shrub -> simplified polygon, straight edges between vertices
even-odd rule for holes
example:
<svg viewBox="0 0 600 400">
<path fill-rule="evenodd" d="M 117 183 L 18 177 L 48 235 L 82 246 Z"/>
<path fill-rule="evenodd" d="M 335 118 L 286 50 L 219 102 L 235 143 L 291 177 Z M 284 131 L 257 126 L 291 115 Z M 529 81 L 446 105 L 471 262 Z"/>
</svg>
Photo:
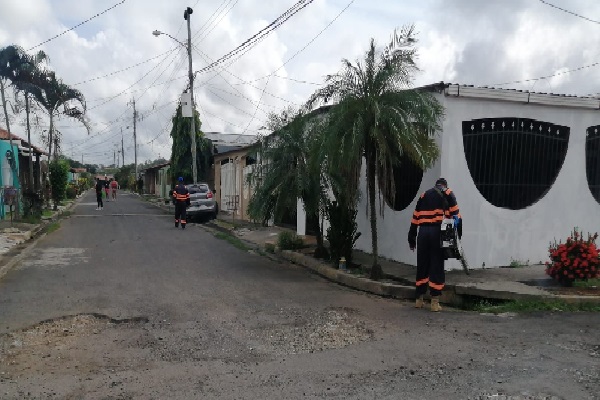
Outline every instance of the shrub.
<svg viewBox="0 0 600 400">
<path fill-rule="evenodd" d="M 288 231 L 283 231 L 278 234 L 278 247 L 283 250 L 294 250 L 302 248 L 304 245 L 302 238 L 294 232 Z"/>
<path fill-rule="evenodd" d="M 275 253 L 276 249 L 275 245 L 271 243 L 265 243 L 265 251 L 269 253 Z"/>
<path fill-rule="evenodd" d="M 550 262 L 546 262 L 546 273 L 556 280 L 562 285 L 567 286 L 571 286 L 574 281 L 592 279 L 600 277 L 600 260 L 598 250 L 595 241 L 598 236 L 597 232 L 593 235 L 587 233 L 587 239 L 584 239 L 582 234 L 575 228 L 564 244 L 555 240 L 549 247 Z"/>
<path fill-rule="evenodd" d="M 358 211 L 343 204 L 334 201 L 327 204 L 326 212 L 331 226 L 327 230 L 326 237 L 330 246 L 330 259 L 336 265 L 338 264 L 340 257 L 345 257 L 348 266 L 352 266 L 352 252 L 355 243 L 361 234 L 357 230 L 356 216 Z"/>
<path fill-rule="evenodd" d="M 54 204 L 54 208 L 56 211 L 58 205 L 61 201 L 65 199 L 66 190 L 68 182 L 68 177 L 69 165 L 64 161 L 60 160 L 58 161 L 53 161 L 49 164 L 50 180 L 51 189 L 52 197 Z"/>
</svg>

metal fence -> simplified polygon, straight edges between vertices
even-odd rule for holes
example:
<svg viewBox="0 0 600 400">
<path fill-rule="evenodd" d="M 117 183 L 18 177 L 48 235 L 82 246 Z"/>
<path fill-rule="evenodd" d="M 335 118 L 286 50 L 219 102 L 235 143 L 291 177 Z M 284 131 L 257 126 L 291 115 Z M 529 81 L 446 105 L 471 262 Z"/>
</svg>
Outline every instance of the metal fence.
<svg viewBox="0 0 600 400">
<path fill-rule="evenodd" d="M 0 187 L 0 219 L 8 219 L 12 220 L 20 218 L 22 213 L 22 196 L 21 189 L 12 187 Z"/>
</svg>

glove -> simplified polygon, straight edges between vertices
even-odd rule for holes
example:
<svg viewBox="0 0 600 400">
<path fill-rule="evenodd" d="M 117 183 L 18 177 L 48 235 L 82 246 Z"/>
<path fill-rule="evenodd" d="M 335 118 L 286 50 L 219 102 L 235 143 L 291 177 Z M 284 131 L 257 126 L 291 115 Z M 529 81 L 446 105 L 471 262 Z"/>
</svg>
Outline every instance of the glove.
<svg viewBox="0 0 600 400">
<path fill-rule="evenodd" d="M 459 240 L 460 239 L 462 238 L 462 219 L 457 216 L 454 216 L 454 225 L 456 229 Z"/>
<path fill-rule="evenodd" d="M 409 236 L 408 239 L 409 247 L 412 251 L 413 250 L 416 248 L 416 237 L 412 236 Z"/>
</svg>

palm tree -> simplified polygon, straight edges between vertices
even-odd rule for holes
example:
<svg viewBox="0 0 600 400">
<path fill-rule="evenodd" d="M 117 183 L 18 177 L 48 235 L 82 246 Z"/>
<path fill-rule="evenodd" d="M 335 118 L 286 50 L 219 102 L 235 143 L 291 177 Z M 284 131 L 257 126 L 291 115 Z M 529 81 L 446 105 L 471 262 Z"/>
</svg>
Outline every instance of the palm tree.
<svg viewBox="0 0 600 400">
<path fill-rule="evenodd" d="M 15 90 L 15 99 L 20 91 L 25 94 L 25 98 L 27 125 L 27 131 L 30 155 L 32 150 L 32 145 L 30 132 L 29 111 L 29 94 L 41 90 L 34 83 L 34 77 L 39 73 L 41 64 L 49 59 L 43 51 L 38 52 L 34 55 L 29 55 L 21 48 L 17 46 L 11 45 L 0 50 L 0 89 L 8 133 L 10 134 L 10 125 L 6 105 L 4 80 L 9 80 L 11 85 Z M 34 182 L 33 173 L 33 160 L 31 156 L 29 158 L 29 179 L 32 184 Z M 12 135 L 9 139 L 12 147 Z M 15 175 L 18 180 L 18 174 Z"/>
<path fill-rule="evenodd" d="M 381 190 L 393 193 L 393 169 L 404 154 L 424 169 L 431 166 L 440 154 L 432 134 L 439 129 L 443 111 L 442 105 L 428 92 L 412 89 L 411 84 L 414 73 L 418 70 L 414 60 L 416 54 L 414 32 L 414 25 L 395 30 L 389 44 L 381 51 L 377 50 L 373 38 L 362 62 L 358 61 L 354 64 L 344 58 L 342 72 L 327 77 L 325 86 L 314 93 L 306 104 L 309 109 L 320 103 L 335 102 L 330 113 L 330 134 L 324 139 L 331 165 L 360 165 L 363 158 L 366 166 L 367 206 L 369 212 L 373 254 L 371 276 L 375 280 L 382 278 L 382 270 L 378 262 L 376 199 L 376 184 Z M 356 183 L 350 183 L 351 188 Z"/>
<path fill-rule="evenodd" d="M 250 179 L 255 189 L 249 204 L 248 212 L 251 217 L 264 223 L 271 218 L 281 218 L 287 210 L 296 208 L 298 199 L 303 199 L 307 217 L 318 220 L 325 194 L 320 175 L 320 165 L 312 157 L 319 154 L 314 134 L 318 131 L 311 129 L 316 116 L 306 114 L 301 110 L 295 110 L 289 107 L 279 114 L 270 114 L 268 128 L 275 133 L 264 139 L 260 151 L 260 156 L 263 162 L 254 173 L 250 175 Z M 321 226 L 317 233 L 317 252 L 321 252 L 324 248 Z"/>
<path fill-rule="evenodd" d="M 56 77 L 54 71 L 40 71 L 33 80 L 34 84 L 42 90 L 32 93 L 37 103 L 45 109 L 49 116 L 50 124 L 48 135 L 49 156 L 55 159 L 57 151 L 55 144 L 54 155 L 52 152 L 53 143 L 58 143 L 58 137 L 54 137 L 55 132 L 54 125 L 54 118 L 61 113 L 77 120 L 81 122 L 89 133 L 89 125 L 85 117 L 86 107 L 85 99 L 83 95 L 80 91 L 69 86 Z"/>
</svg>

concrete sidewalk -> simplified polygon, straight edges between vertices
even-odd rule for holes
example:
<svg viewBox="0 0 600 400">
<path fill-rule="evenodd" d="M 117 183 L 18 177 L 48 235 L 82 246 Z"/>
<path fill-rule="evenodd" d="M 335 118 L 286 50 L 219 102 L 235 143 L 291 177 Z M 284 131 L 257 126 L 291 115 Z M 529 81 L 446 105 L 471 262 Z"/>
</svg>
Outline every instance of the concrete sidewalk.
<svg viewBox="0 0 600 400">
<path fill-rule="evenodd" d="M 46 226 L 60 218 L 64 212 L 72 209 L 84 195 L 84 194 L 73 200 L 68 200 L 64 206 L 59 206 L 57 211 L 53 210 L 51 215 L 42 217 L 39 223 L 12 222 L 9 220 L 0 220 L 0 279 L 12 268 L 17 264 L 35 243 L 35 239 L 40 235 Z"/>
<path fill-rule="evenodd" d="M 545 273 L 545 265 L 532 265 L 514 268 L 491 268 L 471 270 L 469 276 L 461 270 L 446 271 L 446 285 L 443 293 L 442 302 L 458 305 L 471 298 L 480 298 L 494 300 L 561 300 L 573 303 L 600 303 L 600 295 L 562 295 L 556 293 L 557 286 Z M 386 278 L 381 281 L 372 281 L 365 275 L 338 270 L 330 264 L 309 255 L 310 249 L 303 252 L 282 251 L 277 254 L 287 260 L 306 267 L 332 280 L 357 289 L 381 295 L 410 299 L 414 298 L 414 283 L 417 267 L 381 258 L 379 262 L 383 269 Z M 278 233 L 286 229 L 278 227 L 259 227 L 239 222 L 232 224 L 231 216 L 219 216 L 218 220 L 208 225 L 216 223 L 220 229 L 226 229 L 241 239 L 263 250 L 267 244 L 276 245 Z M 354 252 L 354 263 L 363 266 L 366 270 L 371 264 L 371 255 L 358 250 Z M 314 237 L 306 237 L 310 242 L 314 243 Z"/>
</svg>

